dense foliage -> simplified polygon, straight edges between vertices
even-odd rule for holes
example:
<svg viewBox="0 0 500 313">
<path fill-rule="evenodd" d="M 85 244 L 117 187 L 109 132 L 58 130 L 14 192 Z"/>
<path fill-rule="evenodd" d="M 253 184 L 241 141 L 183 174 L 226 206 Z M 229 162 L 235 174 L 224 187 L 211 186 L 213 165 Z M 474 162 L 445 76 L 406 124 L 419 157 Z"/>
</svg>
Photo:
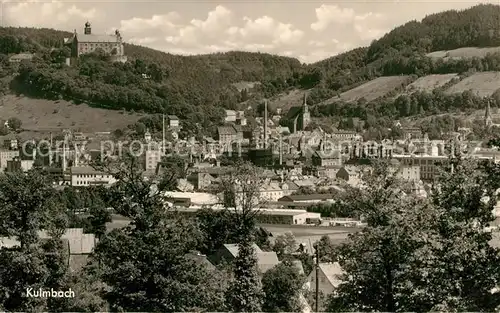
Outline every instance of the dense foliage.
<svg viewBox="0 0 500 313">
<path fill-rule="evenodd" d="M 493 311 L 500 306 L 500 293 L 493 291 L 498 285 L 500 277 L 500 251 L 490 244 L 491 233 L 484 230 L 494 219 L 492 212 L 496 199 L 498 165 L 452 160 L 450 166 L 443 168 L 443 175 L 434 187 L 429 199 L 418 199 L 406 192 L 386 167 L 375 166 L 373 177 L 367 178 L 367 188 L 358 191 L 349 205 L 364 213 L 368 224 L 363 231 L 350 236 L 349 240 L 337 250 L 337 258 L 344 271 L 339 288 L 330 296 L 328 311 L 388 311 L 392 312 L 407 311 Z"/>
</svg>

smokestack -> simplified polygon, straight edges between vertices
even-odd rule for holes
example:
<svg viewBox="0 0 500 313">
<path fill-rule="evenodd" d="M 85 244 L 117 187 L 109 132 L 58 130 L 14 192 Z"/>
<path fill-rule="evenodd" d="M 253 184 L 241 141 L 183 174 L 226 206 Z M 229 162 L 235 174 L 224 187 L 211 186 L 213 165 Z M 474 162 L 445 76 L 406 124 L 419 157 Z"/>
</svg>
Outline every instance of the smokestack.
<svg viewBox="0 0 500 313">
<path fill-rule="evenodd" d="M 267 149 L 268 133 L 267 133 L 268 115 L 268 107 L 267 99 L 265 100 L 264 117 L 264 149 Z"/>
<path fill-rule="evenodd" d="M 280 133 L 279 142 L 279 164 L 282 165 L 283 163 L 283 153 L 282 140 L 282 136 Z"/>
<path fill-rule="evenodd" d="M 51 131 L 50 133 L 50 146 L 48 148 L 49 152 L 48 150 L 49 156 L 49 166 L 52 166 L 52 160 L 53 162 L 52 158 L 53 158 L 52 154 L 53 140 L 53 136 Z"/>
<path fill-rule="evenodd" d="M 65 173 L 66 169 L 66 145 L 67 135 L 64 136 L 63 147 L 63 151 L 62 168 L 63 174 Z"/>
<path fill-rule="evenodd" d="M 162 117 L 162 124 L 163 122 L 162 127 L 162 152 L 163 154 L 167 153 L 165 151 L 165 114 L 163 114 Z"/>
</svg>

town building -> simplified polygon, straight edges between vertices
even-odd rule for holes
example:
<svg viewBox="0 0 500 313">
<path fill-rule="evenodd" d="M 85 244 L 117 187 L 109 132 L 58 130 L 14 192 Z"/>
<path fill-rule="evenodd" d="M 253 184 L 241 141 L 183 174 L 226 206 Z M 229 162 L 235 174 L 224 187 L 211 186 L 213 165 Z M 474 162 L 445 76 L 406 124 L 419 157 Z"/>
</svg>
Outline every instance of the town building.
<svg viewBox="0 0 500 313">
<path fill-rule="evenodd" d="M 344 130 L 334 130 L 330 135 L 331 138 L 335 140 L 345 140 L 349 141 L 354 140 L 360 140 L 362 137 L 354 131 Z"/>
<path fill-rule="evenodd" d="M 118 30 L 116 30 L 114 35 L 104 35 L 92 34 L 91 24 L 87 21 L 85 25 L 83 34 L 79 34 L 75 29 L 72 37 L 64 39 L 64 45 L 70 48 L 71 52 L 71 57 L 77 58 L 83 55 L 95 52 L 99 50 L 112 57 L 113 61 L 126 62 L 127 59 L 125 55 L 122 36 Z"/>
<path fill-rule="evenodd" d="M 421 168 L 420 166 L 412 165 L 407 165 L 403 166 L 398 166 L 397 169 L 397 174 L 396 172 L 397 177 L 403 180 L 408 181 L 419 182 L 421 179 L 420 174 Z"/>
<path fill-rule="evenodd" d="M 5 149 L 16 150 L 19 148 L 17 139 L 13 134 L 9 134 L 3 142 L 4 147 Z"/>
<path fill-rule="evenodd" d="M 294 209 L 272 209 L 266 210 L 262 209 L 260 215 L 259 213 L 256 217 L 257 222 L 264 224 L 292 225 L 298 225 L 317 224 L 321 219 L 321 214 L 317 213 L 307 212 L 306 210 Z"/>
<path fill-rule="evenodd" d="M 158 166 L 161 161 L 162 156 L 164 156 L 164 154 L 162 150 L 156 147 L 155 147 L 151 149 L 147 149 L 144 154 L 145 154 L 145 160 L 144 158 L 145 164 L 145 170 L 148 171 L 153 171 L 153 172 L 157 170 Z"/>
<path fill-rule="evenodd" d="M 17 172 L 21 171 L 24 172 L 28 171 L 32 169 L 34 164 L 34 160 L 24 160 L 16 156 L 13 160 L 9 160 L 7 161 L 7 165 L 5 169 L 6 172 Z"/>
<path fill-rule="evenodd" d="M 440 165 L 447 160 L 448 156 L 436 156 L 422 155 L 424 156 L 416 155 L 393 155 L 394 159 L 400 161 L 401 165 L 406 166 L 418 166 L 420 169 L 420 179 L 425 182 L 425 181 L 429 182 L 434 180 L 439 173 Z"/>
<path fill-rule="evenodd" d="M 257 260 L 257 266 L 261 275 L 280 263 L 276 254 L 276 252 L 265 252 L 260 249 L 256 244 L 253 244 L 253 248 L 255 252 Z M 238 245 L 234 244 L 225 244 L 213 254 L 208 257 L 212 264 L 219 264 L 223 262 L 227 262 L 230 263 L 234 261 L 238 255 L 239 251 Z"/>
<path fill-rule="evenodd" d="M 329 295 L 342 283 L 341 276 L 343 274 L 343 270 L 338 262 L 333 263 L 319 263 L 318 281 L 318 288 L 321 294 L 319 306 L 322 309 L 324 309 L 325 304 Z M 306 285 L 311 292 L 316 292 L 316 271 L 312 271 L 308 276 Z"/>
<path fill-rule="evenodd" d="M 305 203 L 312 204 L 326 202 L 332 202 L 334 199 L 334 195 L 330 194 L 306 194 L 302 195 L 294 195 L 284 196 L 277 201 L 284 202 Z"/>
<path fill-rule="evenodd" d="M 228 151 L 230 146 L 232 150 L 234 144 L 240 143 L 243 139 L 243 130 L 241 126 L 229 124 L 230 125 L 221 126 L 217 128 L 217 132 L 219 144 L 223 147 L 223 151 Z"/>
<path fill-rule="evenodd" d="M 403 138 L 406 139 L 418 139 L 422 138 L 423 135 L 421 129 L 416 127 L 404 127 L 402 128 Z"/>
<path fill-rule="evenodd" d="M 82 186 L 101 185 L 110 185 L 116 182 L 116 179 L 111 174 L 102 172 L 88 166 L 83 166 L 79 167 L 73 166 L 69 168 L 70 180 L 70 185 L 82 187 Z"/>
<path fill-rule="evenodd" d="M 317 149 L 312 156 L 312 164 L 315 166 L 327 167 L 336 166 L 341 166 L 342 164 L 342 159 L 340 151 L 336 150 L 324 151 L 318 150 Z"/>
<path fill-rule="evenodd" d="M 167 117 L 169 125 L 168 123 L 168 126 L 171 128 L 179 128 L 180 126 L 180 122 L 179 118 L 175 115 L 168 115 Z"/>
<path fill-rule="evenodd" d="M 234 124 L 245 126 L 247 121 L 246 120 L 244 111 L 226 110 L 224 111 L 226 112 L 225 121 L 227 123 L 236 123 Z"/>
<path fill-rule="evenodd" d="M 4 172 L 7 167 L 8 161 L 12 161 L 16 158 L 19 158 L 20 155 L 19 150 L 8 150 L 2 149 L 4 150 L 0 150 L 0 170 Z"/>
<path fill-rule="evenodd" d="M 67 228 L 60 238 L 63 244 L 63 249 L 70 271 L 75 272 L 82 270 L 87 263 L 90 255 L 95 247 L 97 240 L 94 234 L 86 234 L 83 232 L 83 228 Z M 10 248 L 20 246 L 20 243 L 17 239 L 9 237 L 0 237 L 0 248 Z M 42 242 L 48 241 L 51 237 L 47 231 L 41 230 L 43 231 L 38 231 L 38 236 Z"/>
</svg>

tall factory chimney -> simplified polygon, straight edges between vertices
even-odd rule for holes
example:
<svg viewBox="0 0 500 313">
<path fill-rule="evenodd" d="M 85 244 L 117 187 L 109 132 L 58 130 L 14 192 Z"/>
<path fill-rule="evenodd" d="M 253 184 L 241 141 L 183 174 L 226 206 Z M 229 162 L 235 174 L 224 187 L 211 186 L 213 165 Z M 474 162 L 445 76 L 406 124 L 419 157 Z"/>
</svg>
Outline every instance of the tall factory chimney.
<svg viewBox="0 0 500 313">
<path fill-rule="evenodd" d="M 267 127 L 268 121 L 268 103 L 266 98 L 265 102 L 264 113 L 264 149 L 267 149 L 268 141 L 268 131 Z"/>
<path fill-rule="evenodd" d="M 283 163 L 283 149 L 282 134 L 280 134 L 279 141 L 279 161 L 280 167 Z"/>
<path fill-rule="evenodd" d="M 163 114 L 162 119 L 162 124 L 163 122 L 162 129 L 162 153 L 164 154 L 166 153 L 165 148 L 165 135 L 166 137 L 165 132 L 165 114 Z"/>
<path fill-rule="evenodd" d="M 49 166 L 52 166 L 53 154 L 52 156 L 53 142 L 53 136 L 51 131 L 50 134 L 50 146 L 48 147 L 49 161 Z"/>
<path fill-rule="evenodd" d="M 63 144 L 63 148 L 62 165 L 62 169 L 63 175 L 65 174 L 66 170 L 66 144 L 67 136 L 65 133 Z"/>
</svg>

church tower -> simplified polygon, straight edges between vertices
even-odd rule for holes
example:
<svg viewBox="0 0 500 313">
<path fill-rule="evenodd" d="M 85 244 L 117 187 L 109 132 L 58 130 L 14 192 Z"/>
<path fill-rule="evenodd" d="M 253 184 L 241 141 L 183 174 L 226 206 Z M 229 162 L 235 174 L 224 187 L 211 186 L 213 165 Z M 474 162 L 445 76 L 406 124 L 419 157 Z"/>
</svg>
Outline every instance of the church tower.
<svg viewBox="0 0 500 313">
<path fill-rule="evenodd" d="M 484 122 L 486 127 L 488 128 L 492 126 L 491 108 L 490 107 L 490 99 L 488 99 L 487 102 L 487 106 L 486 106 Z"/>
<path fill-rule="evenodd" d="M 303 107 L 302 114 L 302 130 L 303 130 L 309 125 L 310 121 L 310 116 L 309 109 L 307 103 L 307 93 L 304 93 Z"/>
<path fill-rule="evenodd" d="M 87 35 L 91 35 L 91 25 L 88 21 L 85 23 L 84 34 Z"/>
</svg>

